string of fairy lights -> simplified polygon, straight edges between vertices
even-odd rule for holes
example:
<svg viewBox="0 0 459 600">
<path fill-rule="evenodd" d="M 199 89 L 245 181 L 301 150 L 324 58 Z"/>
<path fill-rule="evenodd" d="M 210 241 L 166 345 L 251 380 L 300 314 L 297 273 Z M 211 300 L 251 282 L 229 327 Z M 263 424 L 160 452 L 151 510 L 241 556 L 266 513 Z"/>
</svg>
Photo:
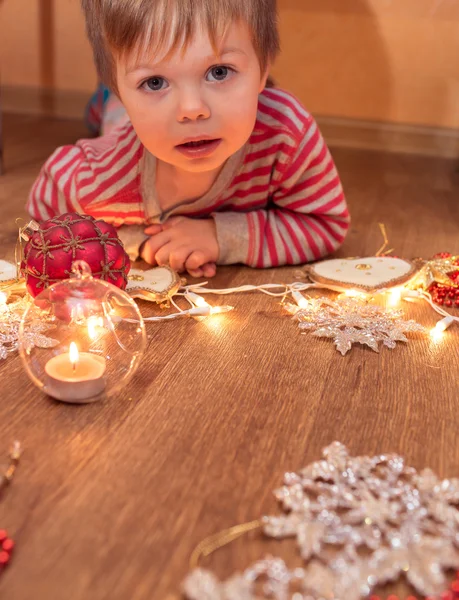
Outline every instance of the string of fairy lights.
<svg viewBox="0 0 459 600">
<path fill-rule="evenodd" d="M 342 297 L 353 297 L 369 302 L 379 297 L 386 300 L 389 309 L 398 308 L 402 301 L 412 302 L 418 300 L 425 301 L 441 318 L 429 332 L 434 341 L 440 341 L 445 331 L 453 324 L 459 322 L 459 317 L 453 316 L 445 309 L 433 302 L 431 294 L 427 291 L 419 289 L 410 289 L 409 282 L 404 286 L 380 290 L 376 293 L 368 293 L 355 289 L 347 289 L 337 286 L 312 282 L 296 282 L 289 284 L 282 284 L 270 283 L 258 285 L 244 285 L 239 287 L 216 289 L 206 287 L 208 282 L 193 284 L 182 287 L 176 295 L 169 300 L 178 311 L 168 315 L 144 318 L 146 322 L 156 322 L 185 317 L 203 318 L 232 311 L 234 307 L 229 305 L 213 306 L 206 301 L 205 295 L 223 296 L 242 293 L 259 292 L 275 298 L 279 298 L 283 303 L 288 297 L 295 303 L 299 310 L 310 307 L 311 299 L 304 295 L 303 292 L 320 289 L 338 293 L 338 300 Z M 185 310 L 180 307 L 176 301 L 180 297 L 184 298 L 191 307 Z"/>
</svg>

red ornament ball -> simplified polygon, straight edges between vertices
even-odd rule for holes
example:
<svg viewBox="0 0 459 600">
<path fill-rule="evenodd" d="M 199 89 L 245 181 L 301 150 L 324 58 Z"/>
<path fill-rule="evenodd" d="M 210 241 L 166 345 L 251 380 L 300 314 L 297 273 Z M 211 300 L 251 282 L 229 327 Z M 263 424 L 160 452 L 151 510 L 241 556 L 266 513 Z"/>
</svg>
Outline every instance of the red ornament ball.
<svg viewBox="0 0 459 600">
<path fill-rule="evenodd" d="M 113 226 L 101 220 L 97 220 L 90 216 L 73 213 L 68 213 L 41 223 L 31 234 L 25 248 L 21 268 L 29 292 L 34 298 L 51 284 L 70 278 L 72 263 L 78 260 L 83 260 L 90 266 L 93 277 L 106 281 L 124 290 L 127 284 L 130 267 L 130 260 Z"/>
</svg>

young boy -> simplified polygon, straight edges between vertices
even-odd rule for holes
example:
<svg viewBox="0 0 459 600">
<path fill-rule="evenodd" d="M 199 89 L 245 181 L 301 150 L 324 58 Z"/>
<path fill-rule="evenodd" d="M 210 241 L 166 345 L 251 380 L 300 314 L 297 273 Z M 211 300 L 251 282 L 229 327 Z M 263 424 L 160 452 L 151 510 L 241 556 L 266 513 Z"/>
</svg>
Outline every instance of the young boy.
<svg viewBox="0 0 459 600">
<path fill-rule="evenodd" d="M 58 149 L 47 162 L 33 188 L 27 206 L 31 215 L 38 221 L 70 211 L 85 213 L 120 226 L 120 235 L 133 259 L 140 254 L 150 265 L 167 264 L 177 271 L 187 271 L 193 276 L 213 277 L 217 265 L 239 263 L 259 267 L 299 264 L 321 258 L 340 246 L 348 229 L 349 216 L 336 168 L 315 122 L 297 100 L 284 90 L 266 87 L 269 69 L 279 50 L 276 0 L 81 0 L 100 77 L 119 96 L 131 121 L 107 135 Z"/>
</svg>

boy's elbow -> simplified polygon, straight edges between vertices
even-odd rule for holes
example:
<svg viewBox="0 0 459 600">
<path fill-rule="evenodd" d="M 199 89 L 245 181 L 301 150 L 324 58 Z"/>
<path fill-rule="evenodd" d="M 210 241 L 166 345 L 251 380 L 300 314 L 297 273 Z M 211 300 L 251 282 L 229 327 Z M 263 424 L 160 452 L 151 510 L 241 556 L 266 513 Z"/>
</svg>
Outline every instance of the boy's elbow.
<svg viewBox="0 0 459 600">
<path fill-rule="evenodd" d="M 42 171 L 31 189 L 25 208 L 29 216 L 36 221 L 43 221 L 55 216 L 49 205 L 49 202 L 46 196 L 46 192 L 48 188 L 48 176 Z"/>
<path fill-rule="evenodd" d="M 333 241 L 334 248 L 333 251 L 339 248 L 343 243 L 349 231 L 351 222 L 351 217 L 347 205 L 345 205 L 343 210 L 339 214 L 331 215 L 330 214 L 328 223 L 331 230 Z"/>
<path fill-rule="evenodd" d="M 324 241 L 322 248 L 321 256 L 317 257 L 320 259 L 330 255 L 337 251 L 342 246 L 349 231 L 351 221 L 348 209 L 346 209 L 342 214 L 338 215 L 323 217 L 321 220 L 319 217 L 319 224 L 321 224 L 323 233 L 325 234 Z"/>
</svg>

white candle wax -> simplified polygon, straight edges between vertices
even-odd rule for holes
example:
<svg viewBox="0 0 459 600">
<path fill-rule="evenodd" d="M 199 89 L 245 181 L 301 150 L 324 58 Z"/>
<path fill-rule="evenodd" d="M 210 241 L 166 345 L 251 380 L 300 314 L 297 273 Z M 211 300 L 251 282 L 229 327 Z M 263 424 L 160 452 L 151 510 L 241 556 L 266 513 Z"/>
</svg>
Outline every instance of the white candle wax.
<svg viewBox="0 0 459 600">
<path fill-rule="evenodd" d="M 67 353 L 61 354 L 50 359 L 45 366 L 45 371 L 47 375 L 45 390 L 52 397 L 59 400 L 72 403 L 84 403 L 94 401 L 105 389 L 105 377 L 106 363 L 104 358 L 90 353 L 77 353 L 75 358 Z"/>
</svg>

